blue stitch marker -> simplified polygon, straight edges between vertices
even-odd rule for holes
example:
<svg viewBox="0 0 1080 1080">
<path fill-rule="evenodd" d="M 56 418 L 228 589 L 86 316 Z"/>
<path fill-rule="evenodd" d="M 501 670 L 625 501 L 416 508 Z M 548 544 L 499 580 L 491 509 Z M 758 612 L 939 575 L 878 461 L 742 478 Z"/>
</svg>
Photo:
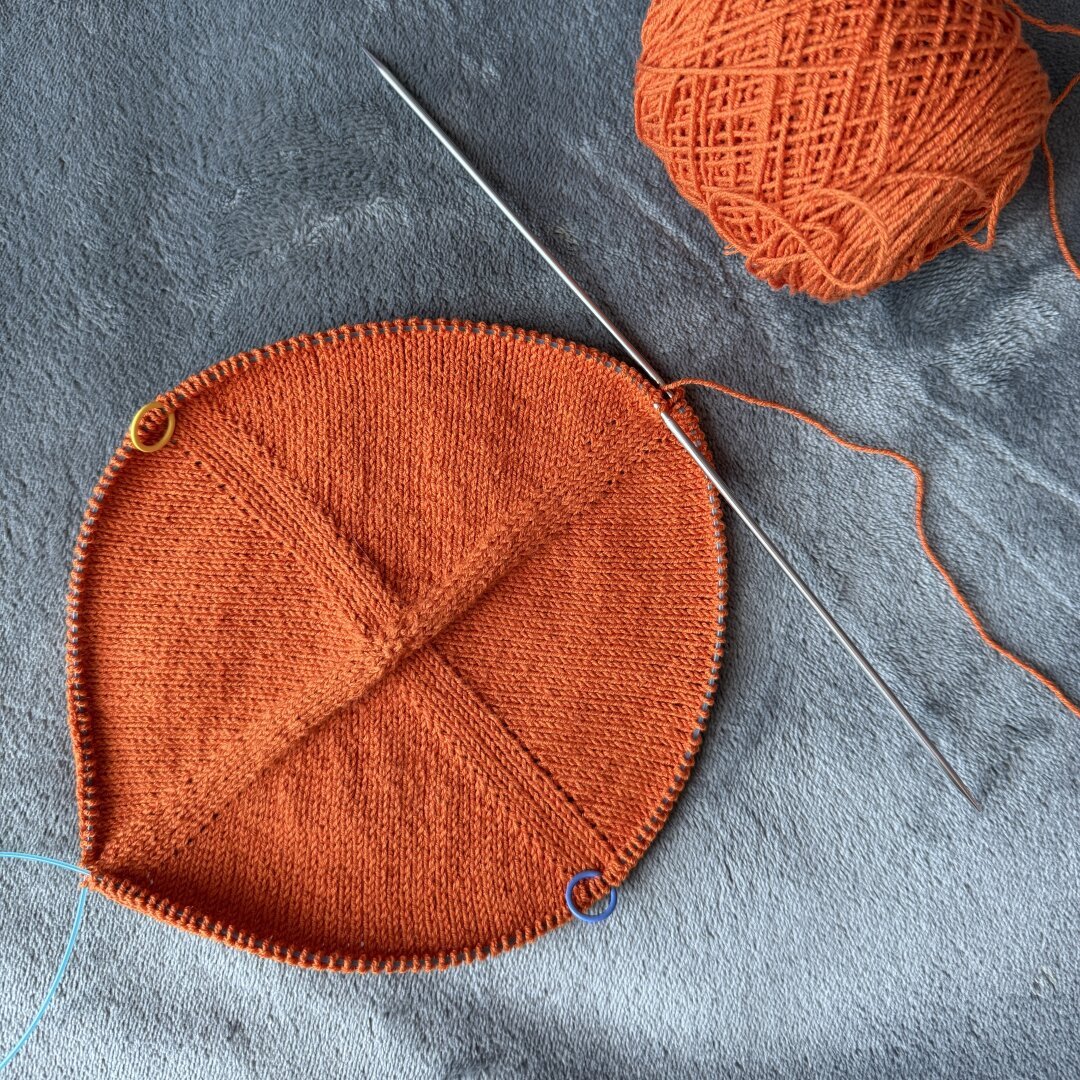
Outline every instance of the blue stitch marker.
<svg viewBox="0 0 1080 1080">
<path fill-rule="evenodd" d="M 577 907 L 573 898 L 573 892 L 577 885 L 584 881 L 602 878 L 601 872 L 594 870 L 586 870 L 576 874 L 570 879 L 565 892 L 565 900 L 570 913 L 577 919 L 583 922 L 593 924 L 603 922 L 613 914 L 617 905 L 617 888 L 610 887 L 606 906 L 599 912 L 592 914 Z"/>
</svg>

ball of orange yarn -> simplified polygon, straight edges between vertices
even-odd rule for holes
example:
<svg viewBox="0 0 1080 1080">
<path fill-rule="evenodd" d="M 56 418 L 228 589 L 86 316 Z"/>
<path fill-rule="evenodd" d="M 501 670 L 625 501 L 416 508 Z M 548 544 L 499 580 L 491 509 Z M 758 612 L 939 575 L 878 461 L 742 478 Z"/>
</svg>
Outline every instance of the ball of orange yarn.
<svg viewBox="0 0 1080 1080">
<path fill-rule="evenodd" d="M 1022 39 L 1017 11 L 999 0 L 653 0 L 644 24 L 636 84 L 636 124 L 639 137 L 660 156 L 680 192 L 707 215 L 730 248 L 742 253 L 751 272 L 770 283 L 830 301 L 862 293 L 903 277 L 953 244 L 990 247 L 1000 211 L 1022 185 L 1051 111 L 1047 78 L 1033 50 Z"/>
</svg>

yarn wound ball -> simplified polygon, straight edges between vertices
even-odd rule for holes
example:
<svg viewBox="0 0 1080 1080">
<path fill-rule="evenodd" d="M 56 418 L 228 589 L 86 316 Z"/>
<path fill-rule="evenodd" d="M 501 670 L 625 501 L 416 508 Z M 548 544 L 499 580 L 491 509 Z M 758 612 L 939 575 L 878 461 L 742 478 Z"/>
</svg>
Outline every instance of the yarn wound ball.
<svg viewBox="0 0 1080 1080">
<path fill-rule="evenodd" d="M 993 243 L 999 214 L 1023 183 L 1052 111 L 1047 78 L 1034 51 L 1023 41 L 1019 12 L 1001 0 L 653 0 L 644 23 L 634 99 L 638 135 L 661 159 L 680 193 L 706 214 L 730 249 L 745 255 L 747 269 L 770 284 L 831 301 L 867 292 L 903 277 L 954 244 L 986 248 Z"/>
<path fill-rule="evenodd" d="M 283 342 L 222 361 L 164 395 L 115 454 L 92 497 L 77 545 L 71 582 L 68 685 L 84 865 L 90 888 L 176 926 L 289 963 L 341 970 L 395 970 L 447 966 L 523 943 L 569 919 L 564 890 L 578 871 L 600 871 L 574 898 L 583 909 L 622 881 L 661 827 L 689 774 L 715 691 L 725 620 L 725 545 L 719 505 L 696 465 L 669 435 L 661 408 L 704 446 L 696 419 L 677 391 L 669 399 L 628 367 L 596 351 L 540 334 L 475 323 L 409 321 L 358 326 Z"/>
</svg>

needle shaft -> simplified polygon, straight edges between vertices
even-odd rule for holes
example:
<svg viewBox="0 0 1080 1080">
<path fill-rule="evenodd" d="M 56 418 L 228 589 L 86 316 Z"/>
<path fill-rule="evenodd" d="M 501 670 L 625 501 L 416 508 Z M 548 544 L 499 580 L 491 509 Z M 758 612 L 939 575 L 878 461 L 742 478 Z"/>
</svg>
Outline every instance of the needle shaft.
<svg viewBox="0 0 1080 1080">
<path fill-rule="evenodd" d="M 894 710 L 898 713 L 954 786 L 977 811 L 982 809 L 980 802 L 944 756 L 927 733 L 906 708 L 858 647 L 725 483 L 705 457 L 668 413 L 661 413 L 662 419 L 674 437 L 700 468 L 710 483 L 789 579 Z M 381 61 L 364 48 L 366 55 L 385 80 L 406 103 L 477 185 L 565 283 L 652 383 L 663 388 L 665 381 L 653 366 L 558 261 L 554 255 L 505 202 L 409 91 Z"/>
</svg>

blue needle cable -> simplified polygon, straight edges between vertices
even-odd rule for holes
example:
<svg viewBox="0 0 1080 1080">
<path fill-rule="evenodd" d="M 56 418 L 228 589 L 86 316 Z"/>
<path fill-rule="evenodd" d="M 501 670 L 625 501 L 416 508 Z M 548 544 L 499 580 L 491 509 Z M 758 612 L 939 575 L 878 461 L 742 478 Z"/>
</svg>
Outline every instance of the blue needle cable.
<svg viewBox="0 0 1080 1080">
<path fill-rule="evenodd" d="M 0 1071 L 6 1068 L 22 1049 L 33 1034 L 55 996 L 72 957 L 77 938 L 83 923 L 88 890 L 80 889 L 74 917 L 66 945 L 59 964 L 44 998 L 34 1016 L 13 1047 L 0 1061 Z M 86 876 L 86 871 L 76 865 L 46 856 L 12 851 L 0 851 L 0 859 L 11 859 L 47 865 Z"/>
</svg>

